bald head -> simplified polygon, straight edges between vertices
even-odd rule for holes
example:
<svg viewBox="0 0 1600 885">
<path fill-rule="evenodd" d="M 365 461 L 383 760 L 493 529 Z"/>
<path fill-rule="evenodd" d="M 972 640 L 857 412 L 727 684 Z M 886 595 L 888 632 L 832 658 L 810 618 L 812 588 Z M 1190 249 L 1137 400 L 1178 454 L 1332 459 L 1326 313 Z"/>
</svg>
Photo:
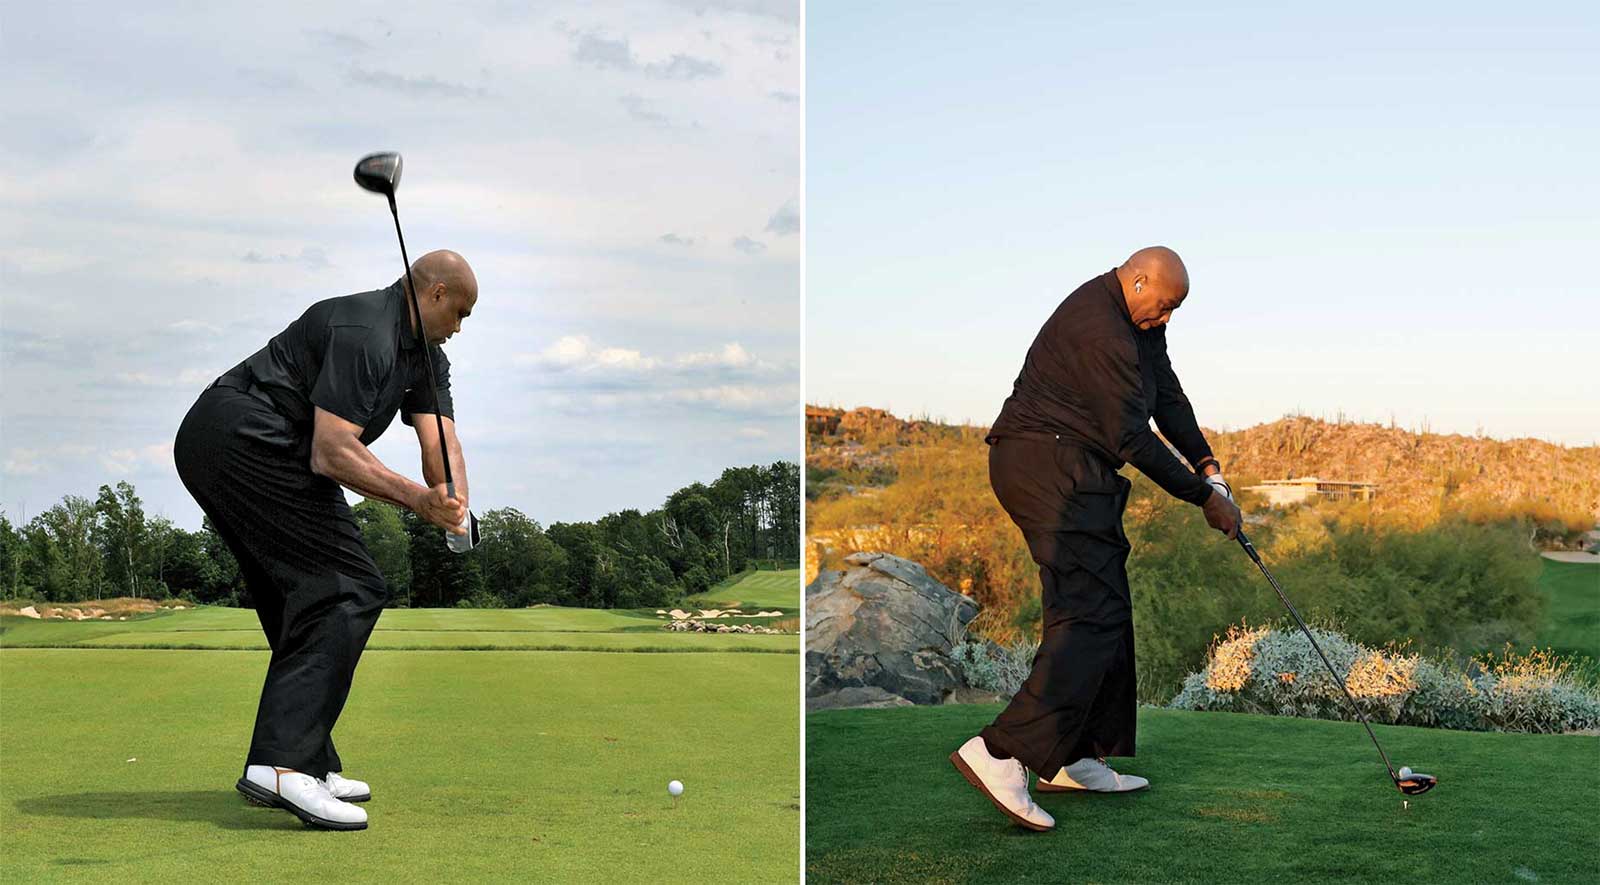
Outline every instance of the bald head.
<svg viewBox="0 0 1600 885">
<path fill-rule="evenodd" d="M 417 289 L 419 307 L 429 343 L 439 345 L 460 329 L 461 321 L 470 315 L 478 297 L 478 285 L 475 275 L 466 260 L 456 252 L 448 250 L 438 250 L 424 254 L 411 264 L 411 276 Z"/>
<path fill-rule="evenodd" d="M 1164 246 L 1150 246 L 1135 251 L 1116 271 L 1131 318 L 1136 326 L 1143 330 L 1159 328 L 1169 322 L 1173 311 L 1182 304 L 1189 292 L 1189 279 L 1186 267 L 1176 252 Z"/>
<path fill-rule="evenodd" d="M 477 294 L 477 281 L 472 269 L 460 254 L 449 250 L 436 250 L 423 255 L 411 265 L 411 274 L 420 292 L 427 293 L 435 287 L 442 284 L 453 294 L 463 294 L 475 299 Z"/>
</svg>

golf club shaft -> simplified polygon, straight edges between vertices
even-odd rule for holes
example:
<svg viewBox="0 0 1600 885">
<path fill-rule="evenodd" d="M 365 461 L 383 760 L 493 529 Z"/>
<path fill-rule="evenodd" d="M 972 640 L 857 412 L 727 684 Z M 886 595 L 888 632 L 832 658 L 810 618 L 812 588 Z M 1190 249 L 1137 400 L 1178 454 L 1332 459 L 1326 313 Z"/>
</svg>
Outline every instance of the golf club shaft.
<svg viewBox="0 0 1600 885">
<path fill-rule="evenodd" d="M 1284 605 L 1308 639 L 1322 661 L 1341 689 L 1362 723 L 1383 760 L 1393 780 L 1398 783 L 1399 777 L 1374 733 L 1367 718 L 1349 691 L 1344 681 L 1333 667 L 1321 649 L 1307 625 L 1265 565 L 1259 555 L 1242 530 L 1237 533 L 1237 540 L 1267 579 Z"/>
<path fill-rule="evenodd" d="M 414 314 L 416 338 L 422 351 L 432 397 L 447 492 L 451 498 L 455 498 L 455 491 L 450 463 L 450 456 L 438 400 L 437 381 L 431 361 L 431 356 L 423 324 L 418 296 L 411 273 L 409 260 L 405 246 L 395 200 L 391 192 L 388 200 L 394 220 L 404 263 L 407 285 L 410 292 L 410 303 Z"/>
</svg>

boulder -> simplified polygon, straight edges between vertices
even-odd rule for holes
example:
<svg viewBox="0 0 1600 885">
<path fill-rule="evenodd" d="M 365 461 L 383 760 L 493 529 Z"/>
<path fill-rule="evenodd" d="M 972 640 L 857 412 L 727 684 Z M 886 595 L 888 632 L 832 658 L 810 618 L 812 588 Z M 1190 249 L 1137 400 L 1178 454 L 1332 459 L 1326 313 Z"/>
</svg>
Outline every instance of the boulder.
<svg viewBox="0 0 1600 885">
<path fill-rule="evenodd" d="M 958 665 L 949 657 L 952 649 L 978 611 L 978 602 L 933 580 L 919 564 L 885 553 L 854 553 L 844 559 L 849 567 L 843 571 L 823 571 L 805 590 L 807 697 L 818 697 L 853 687 L 876 687 L 916 704 L 937 704 L 966 683 Z"/>
<path fill-rule="evenodd" d="M 807 713 L 830 709 L 851 708 L 879 708 L 913 706 L 912 702 L 900 696 L 874 686 L 850 687 L 807 698 L 806 705 Z"/>
</svg>

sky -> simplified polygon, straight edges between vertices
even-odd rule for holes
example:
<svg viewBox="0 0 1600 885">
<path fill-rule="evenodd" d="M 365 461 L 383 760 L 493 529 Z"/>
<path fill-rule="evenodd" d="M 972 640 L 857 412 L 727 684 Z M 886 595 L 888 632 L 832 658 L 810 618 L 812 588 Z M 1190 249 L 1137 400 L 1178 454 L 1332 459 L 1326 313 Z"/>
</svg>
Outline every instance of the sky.
<svg viewBox="0 0 1600 885">
<path fill-rule="evenodd" d="M 100 484 L 133 482 L 148 512 L 197 530 L 201 516 L 172 467 L 171 441 L 188 407 L 211 380 L 257 350 L 316 300 L 389 286 L 404 270 L 386 202 L 351 181 L 356 159 L 375 150 L 400 150 L 405 162 L 398 203 L 411 257 L 439 247 L 460 251 L 476 269 L 481 299 L 446 350 L 475 511 L 512 506 L 544 524 L 659 506 L 670 492 L 731 467 L 799 457 L 801 62 L 798 3 L 755 0 L 607 3 L 464 2 L 423 17 L 389 3 L 176 4 L 60 3 L 13 6 L 0 19 L 0 100 L 8 122 L 0 131 L 0 510 L 22 523 L 71 494 L 93 498 Z M 372 449 L 392 470 L 420 479 L 416 434 L 397 420 Z"/>
<path fill-rule="evenodd" d="M 1186 259 L 1193 288 L 1168 329 L 1169 353 L 1203 426 L 1233 430 L 1296 413 L 1502 438 L 1530 436 L 1575 446 L 1600 443 L 1596 245 L 1599 241 L 1600 8 L 1591 3 L 927 4 L 809 3 L 806 13 L 806 401 L 987 424 L 997 415 L 1037 330 L 1065 295 L 1144 245 L 1168 244 Z"/>
</svg>

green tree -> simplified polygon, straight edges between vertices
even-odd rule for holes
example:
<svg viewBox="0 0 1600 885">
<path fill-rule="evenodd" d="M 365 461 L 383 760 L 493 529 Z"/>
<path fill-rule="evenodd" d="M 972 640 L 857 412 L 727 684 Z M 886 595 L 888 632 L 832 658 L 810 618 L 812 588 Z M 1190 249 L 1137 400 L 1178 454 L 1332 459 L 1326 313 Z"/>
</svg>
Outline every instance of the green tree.
<svg viewBox="0 0 1600 885">
<path fill-rule="evenodd" d="M 0 598 L 14 599 L 21 598 L 24 588 L 23 580 L 27 550 L 22 533 L 17 530 L 2 511 L 0 513 Z"/>
<path fill-rule="evenodd" d="M 562 591 L 566 565 L 566 552 L 549 538 L 536 522 L 513 507 L 487 511 L 480 519 L 482 545 L 477 551 L 487 590 L 504 600 L 508 606 L 518 607 L 558 601 Z"/>
<path fill-rule="evenodd" d="M 104 558 L 95 538 L 99 517 L 94 503 L 83 497 L 68 495 L 61 502 L 35 517 L 24 530 L 24 541 L 30 560 L 38 567 L 37 585 L 47 601 L 74 601 L 101 597 L 104 580 Z"/>
<path fill-rule="evenodd" d="M 381 501 L 365 499 L 351 508 L 355 519 L 362 531 L 364 541 L 379 569 L 385 577 L 392 603 L 409 606 L 412 580 L 411 543 L 399 508 Z"/>
<path fill-rule="evenodd" d="M 101 548 L 108 580 L 131 597 L 138 596 L 140 590 L 139 571 L 135 552 L 142 549 L 146 540 L 146 523 L 141 500 L 135 493 L 133 486 L 125 481 L 119 481 L 114 489 L 106 485 L 100 486 L 98 497 L 94 505 L 99 518 L 95 524 L 95 539 Z"/>
<path fill-rule="evenodd" d="M 460 554 L 451 553 L 446 545 L 443 531 L 410 511 L 403 511 L 402 516 L 409 542 L 411 566 L 411 605 L 419 607 L 454 607 L 463 600 L 471 600 L 473 605 L 492 604 L 487 595 L 477 551 Z"/>
<path fill-rule="evenodd" d="M 254 603 L 237 560 L 209 518 L 203 516 L 200 545 L 209 563 L 205 576 L 206 582 L 195 596 L 198 602 L 254 608 Z"/>
</svg>

